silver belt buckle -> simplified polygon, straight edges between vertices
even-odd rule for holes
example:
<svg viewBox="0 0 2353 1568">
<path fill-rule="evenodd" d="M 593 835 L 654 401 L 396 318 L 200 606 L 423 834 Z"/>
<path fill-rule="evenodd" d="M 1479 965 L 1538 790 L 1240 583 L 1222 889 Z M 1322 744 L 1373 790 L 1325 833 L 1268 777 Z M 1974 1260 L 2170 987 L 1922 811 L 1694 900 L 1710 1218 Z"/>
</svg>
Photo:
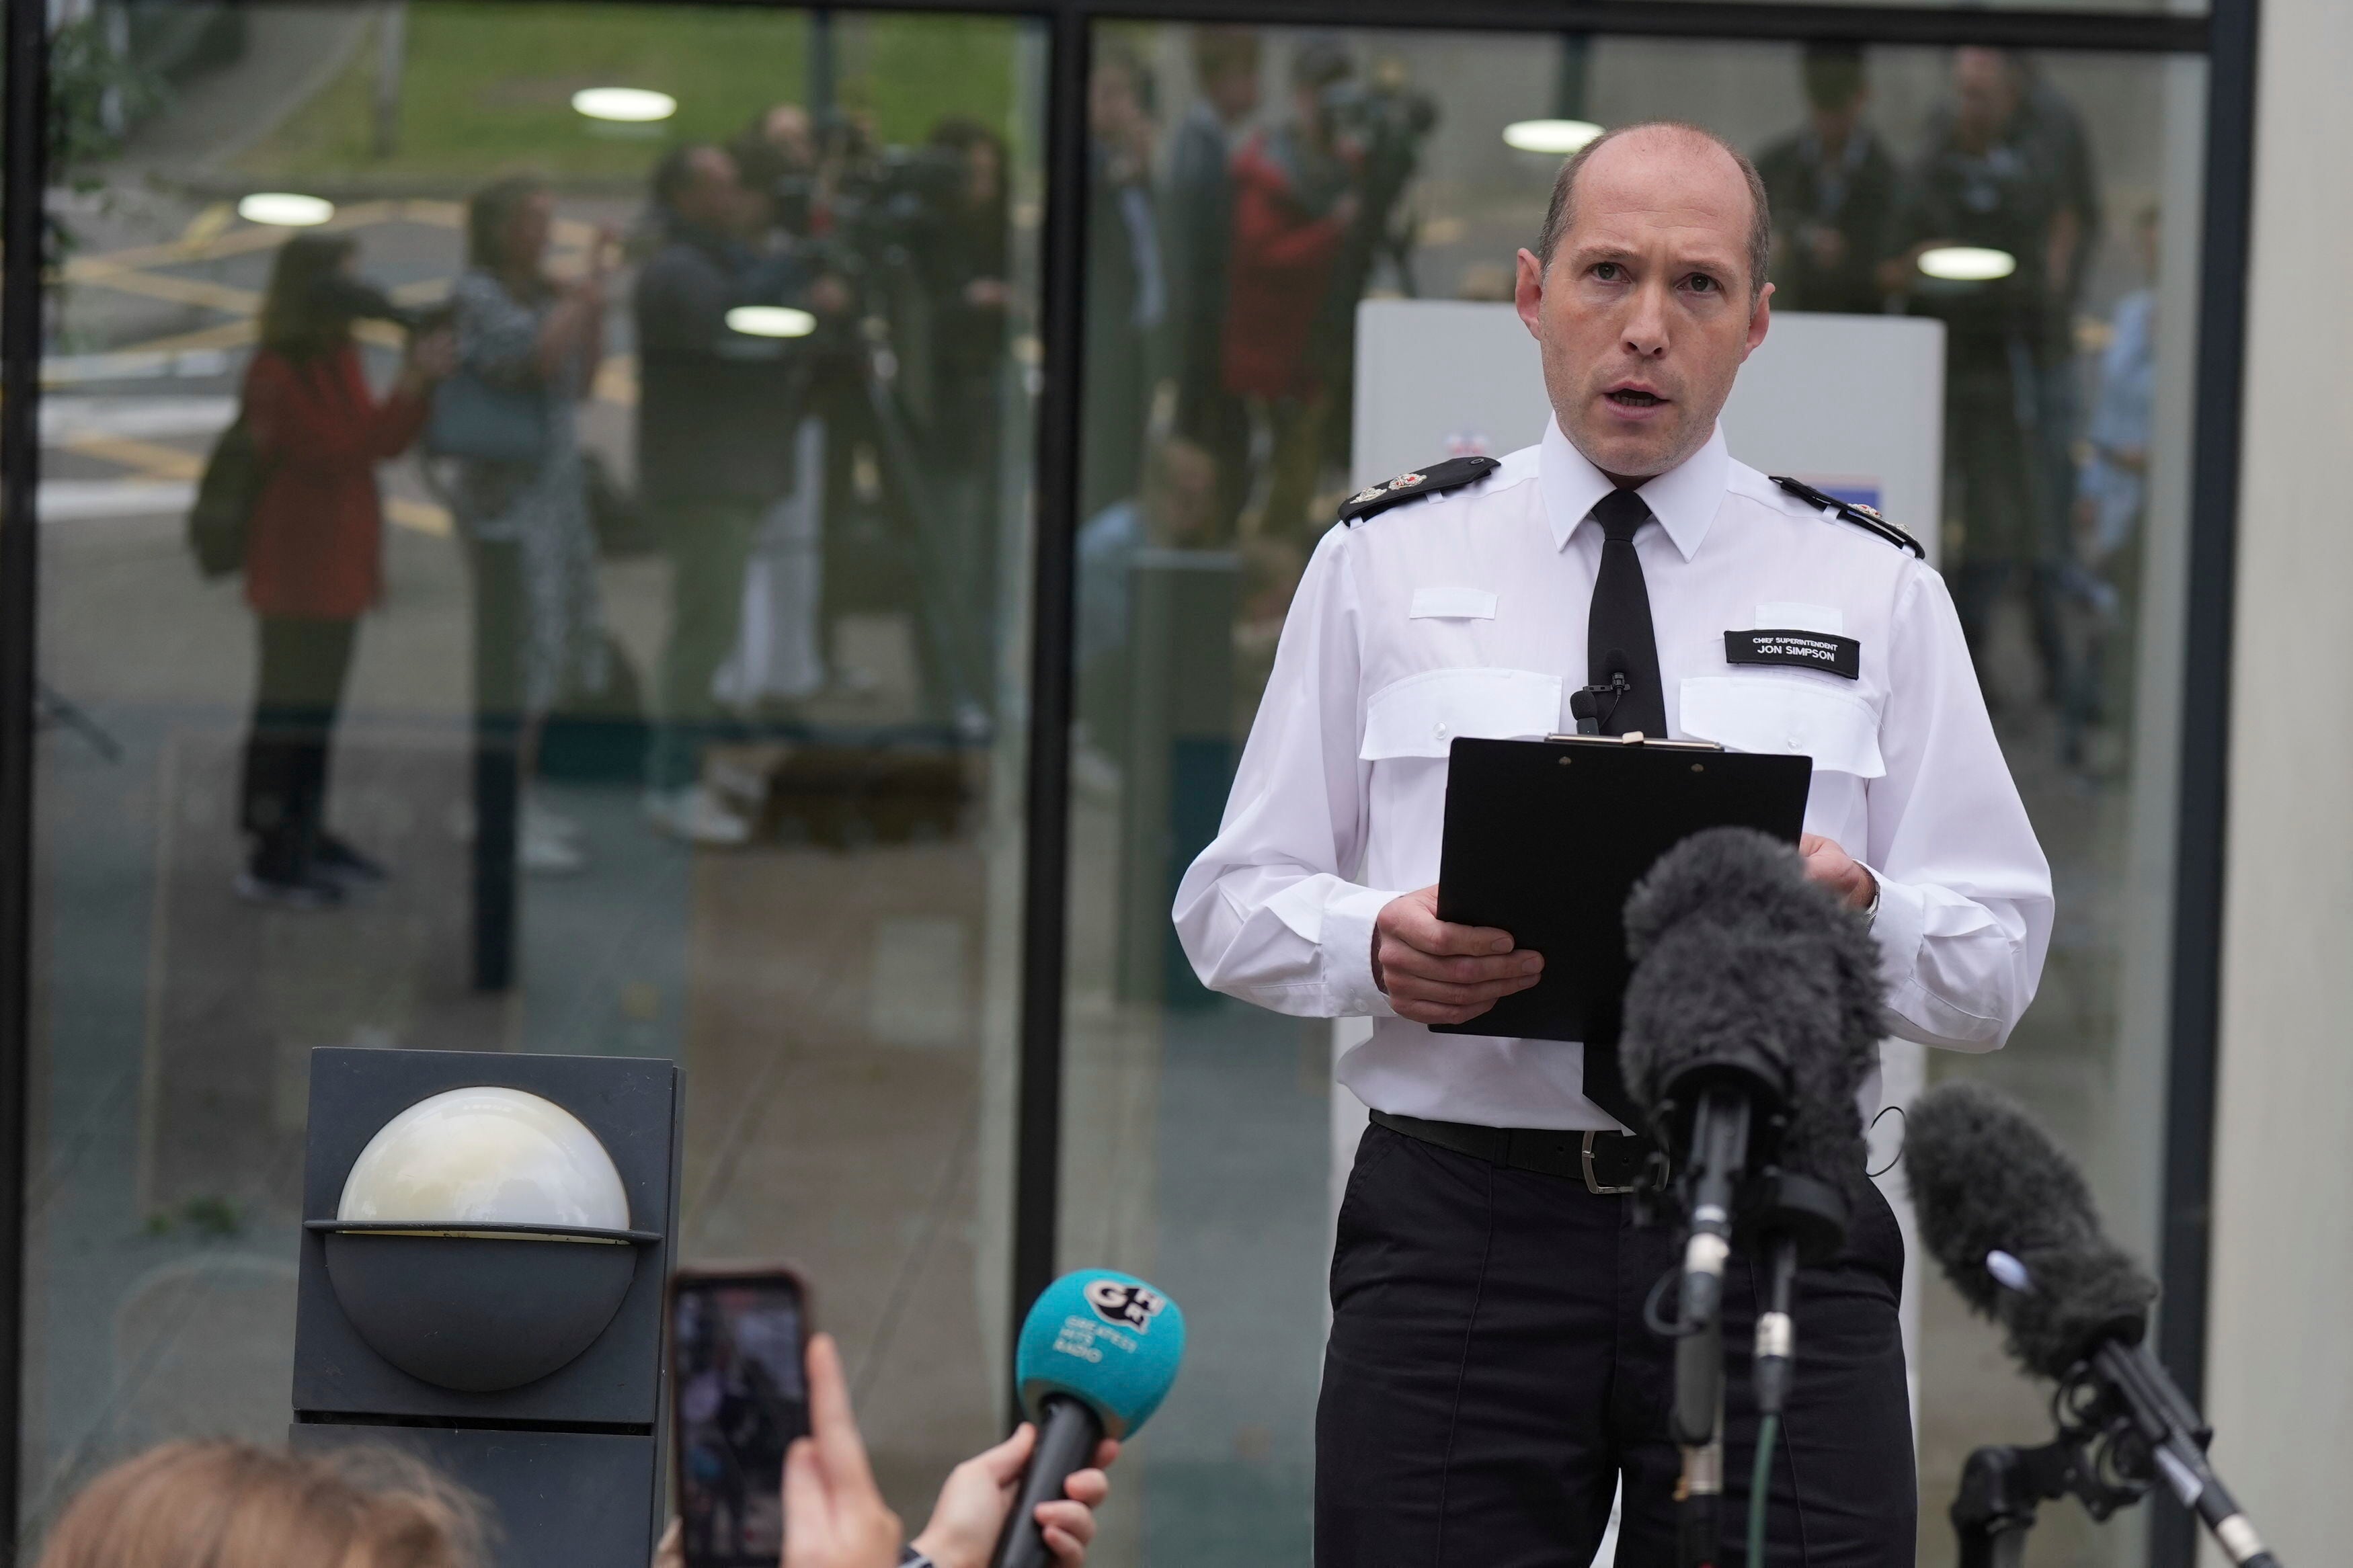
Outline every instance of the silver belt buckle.
<svg viewBox="0 0 2353 1568">
<path fill-rule="evenodd" d="M 1599 1133 L 1588 1130 L 1583 1135 L 1581 1149 L 1581 1164 L 1584 1182 L 1589 1193 L 1596 1195 L 1620 1195 L 1633 1193 L 1637 1188 L 1633 1185 L 1604 1186 L 1596 1178 L 1594 1161 L 1594 1142 Z"/>
</svg>

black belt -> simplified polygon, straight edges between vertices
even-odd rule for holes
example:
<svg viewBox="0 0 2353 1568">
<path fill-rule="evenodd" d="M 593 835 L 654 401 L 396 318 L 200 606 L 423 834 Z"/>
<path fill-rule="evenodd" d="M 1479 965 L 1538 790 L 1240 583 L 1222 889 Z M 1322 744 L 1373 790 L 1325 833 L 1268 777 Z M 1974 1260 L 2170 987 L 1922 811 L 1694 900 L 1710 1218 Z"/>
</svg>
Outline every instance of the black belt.
<svg viewBox="0 0 2353 1568">
<path fill-rule="evenodd" d="M 1421 1119 L 1373 1110 L 1369 1118 L 1376 1124 L 1399 1134 L 1510 1169 L 1582 1181 L 1588 1191 L 1598 1195 L 1616 1195 L 1634 1191 L 1656 1145 L 1641 1135 L 1613 1131 L 1498 1128 Z"/>
</svg>

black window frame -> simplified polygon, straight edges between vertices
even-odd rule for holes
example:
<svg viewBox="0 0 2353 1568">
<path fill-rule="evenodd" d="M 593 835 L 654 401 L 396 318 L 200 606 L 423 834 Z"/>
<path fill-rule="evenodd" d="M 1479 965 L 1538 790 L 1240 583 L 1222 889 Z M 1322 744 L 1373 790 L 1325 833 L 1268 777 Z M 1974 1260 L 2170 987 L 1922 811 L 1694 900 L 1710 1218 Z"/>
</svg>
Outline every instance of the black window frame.
<svg viewBox="0 0 2353 1568">
<path fill-rule="evenodd" d="M 1210 22 L 2201 56 L 2208 65 L 2158 1273 L 2165 1296 L 2159 1352 L 2194 1399 L 2204 1379 L 2216 1084 L 2232 637 L 2260 0 L 2213 0 L 2206 16 L 2095 10 L 1765 4 L 1744 0 L 870 0 L 828 9 L 1002 15 L 1043 23 L 1049 34 L 1040 350 L 1010 1301 L 1018 1307 L 1050 1282 L 1057 1268 L 1086 203 L 1084 103 L 1094 25 L 1102 22 Z M 14 1562 L 18 1520 L 31 1037 L 38 437 L 47 99 L 47 0 L 5 0 L 5 198 L 0 198 L 0 1560 Z M 2151 1568 L 2189 1568 L 2196 1552 L 2191 1518 L 2165 1494 L 2152 1527 Z"/>
</svg>

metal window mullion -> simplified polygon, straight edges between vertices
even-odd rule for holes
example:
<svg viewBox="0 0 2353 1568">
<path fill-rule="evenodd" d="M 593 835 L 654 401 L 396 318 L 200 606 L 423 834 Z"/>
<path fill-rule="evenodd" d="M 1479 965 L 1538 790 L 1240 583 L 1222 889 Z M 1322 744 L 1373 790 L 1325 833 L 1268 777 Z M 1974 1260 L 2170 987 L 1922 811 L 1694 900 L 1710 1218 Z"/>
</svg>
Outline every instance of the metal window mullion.
<svg viewBox="0 0 2353 1568">
<path fill-rule="evenodd" d="M 1073 687 L 1076 537 L 1080 520 L 1088 156 L 1086 106 L 1091 46 L 1088 23 L 1080 8 L 1064 5 L 1052 14 L 1049 48 L 1040 348 L 1042 380 L 1038 411 L 1026 837 L 1014 1185 L 1010 1331 L 1017 1337 L 1021 1315 L 1055 1274 L 1058 1234 L 1069 846 L 1069 738 Z"/>
<path fill-rule="evenodd" d="M 5 207 L 0 207 L 0 239 L 7 263 L 0 285 L 0 1561 L 13 1562 L 17 1531 L 25 1287 L 26 1123 L 31 999 L 31 828 L 37 603 L 37 399 L 43 310 L 47 41 L 45 0 L 6 0 Z"/>
</svg>

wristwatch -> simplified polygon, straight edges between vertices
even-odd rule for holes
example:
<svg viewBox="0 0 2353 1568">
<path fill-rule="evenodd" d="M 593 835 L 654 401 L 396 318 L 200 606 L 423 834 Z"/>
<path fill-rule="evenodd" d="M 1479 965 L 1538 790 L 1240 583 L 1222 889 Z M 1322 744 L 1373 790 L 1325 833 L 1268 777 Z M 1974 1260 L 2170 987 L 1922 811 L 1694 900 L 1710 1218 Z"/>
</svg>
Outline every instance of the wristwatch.
<svg viewBox="0 0 2353 1568">
<path fill-rule="evenodd" d="M 900 1568 L 937 1568 L 932 1559 L 911 1544 L 902 1545 L 899 1560 Z"/>
</svg>

